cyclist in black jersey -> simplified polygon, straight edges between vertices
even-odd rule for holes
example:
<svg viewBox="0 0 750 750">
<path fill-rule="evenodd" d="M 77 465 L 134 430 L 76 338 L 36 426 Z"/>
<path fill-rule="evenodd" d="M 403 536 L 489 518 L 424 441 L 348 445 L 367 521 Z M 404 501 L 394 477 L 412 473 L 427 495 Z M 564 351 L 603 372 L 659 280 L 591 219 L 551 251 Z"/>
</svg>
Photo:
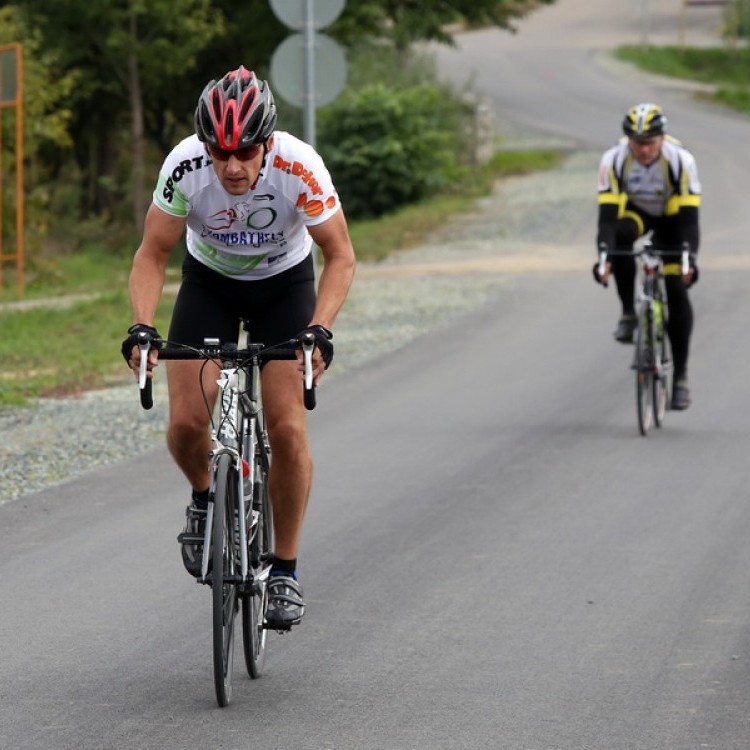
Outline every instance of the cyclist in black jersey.
<svg viewBox="0 0 750 750">
<path fill-rule="evenodd" d="M 121 350 L 136 373 L 140 358 L 136 335 L 143 330 L 155 336 L 154 321 L 169 257 L 184 234 L 187 246 L 182 281 L 172 316 L 168 339 L 201 347 L 204 337 L 218 337 L 224 342 L 236 341 L 240 319 L 249 319 L 251 340 L 270 346 L 310 331 L 315 337 L 314 376 L 317 383 L 333 358 L 331 327 L 348 293 L 355 269 L 355 257 L 344 213 L 326 166 L 312 147 L 288 133 L 276 130 L 276 107 L 268 84 L 242 66 L 207 84 L 195 108 L 195 133 L 181 141 L 165 159 L 146 219 L 142 241 L 134 257 L 129 286 L 133 322 Z M 261 379 L 264 409 L 273 458 L 269 480 L 275 530 L 274 561 L 268 586 L 269 600 L 266 618 L 271 627 L 289 627 L 302 619 L 304 604 L 296 569 L 299 540 L 311 486 L 312 470 L 299 363 L 273 360 L 264 366 Z M 215 369 L 202 372 L 200 361 L 168 361 L 167 370 L 170 410 L 166 444 L 192 488 L 185 531 L 190 539 L 204 534 L 209 489 L 209 419 L 203 392 L 212 404 L 218 391 Z M 182 541 L 184 567 L 193 575 L 200 575 L 202 544 Z M 319 246 L 324 261 L 316 292 L 313 259 L 313 245 Z M 158 363 L 155 350 L 149 354 L 149 371 Z"/>
<path fill-rule="evenodd" d="M 691 402 L 687 373 L 690 340 L 693 324 L 693 311 L 687 289 L 698 280 L 698 269 L 695 261 L 700 241 L 699 218 L 701 187 L 694 157 L 680 142 L 666 133 L 667 120 L 661 107 L 648 102 L 633 106 L 626 114 L 622 124 L 624 135 L 617 144 L 603 154 L 599 166 L 597 251 L 632 251 L 635 240 L 651 231 L 653 244 L 662 249 L 674 248 L 675 254 L 665 257 L 665 265 L 679 264 L 683 242 L 689 245 L 692 257 L 688 273 L 665 273 L 665 281 L 669 310 L 668 330 L 674 359 L 673 409 L 687 409 Z M 616 254 L 609 258 L 605 274 L 600 274 L 596 263 L 593 270 L 596 282 L 606 285 L 611 271 L 614 276 L 622 310 L 614 335 L 618 342 L 632 343 L 636 322 L 634 303 L 636 268 L 634 258 Z"/>
</svg>

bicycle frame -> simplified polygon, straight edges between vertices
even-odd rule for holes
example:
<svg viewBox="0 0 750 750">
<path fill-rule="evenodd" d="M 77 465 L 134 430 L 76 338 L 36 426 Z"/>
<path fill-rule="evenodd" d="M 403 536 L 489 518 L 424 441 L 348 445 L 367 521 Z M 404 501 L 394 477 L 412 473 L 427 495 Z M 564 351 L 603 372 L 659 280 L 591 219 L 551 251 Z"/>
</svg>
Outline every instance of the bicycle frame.
<svg viewBox="0 0 750 750">
<path fill-rule="evenodd" d="M 640 261 L 641 283 L 637 286 L 636 301 L 637 314 L 639 318 L 645 311 L 648 317 L 650 326 L 656 338 L 659 334 L 664 335 L 667 317 L 666 292 L 664 288 L 662 259 L 650 253 L 650 246 L 646 246 L 640 253 Z M 658 375 L 662 374 L 662 364 L 659 358 L 655 358 L 655 370 Z"/>
<path fill-rule="evenodd" d="M 270 452 L 262 419 L 262 408 L 260 384 L 260 360 L 256 354 L 245 363 L 222 368 L 218 380 L 219 390 L 213 412 L 211 439 L 213 447 L 210 453 L 211 495 L 215 495 L 215 464 L 220 454 L 229 453 L 236 471 L 238 505 L 236 509 L 238 521 L 240 560 L 240 578 L 243 583 L 249 582 L 248 540 L 248 524 L 240 520 L 248 518 L 248 503 L 252 521 L 250 528 L 257 528 L 257 512 L 252 507 L 252 495 L 246 497 L 245 488 L 244 464 L 247 468 L 247 483 L 253 489 L 257 481 L 255 457 L 257 451 Z M 201 580 L 206 581 L 209 562 L 209 542 L 211 538 L 213 517 L 213 503 L 209 503 L 202 561 Z M 238 343 L 238 349 L 243 350 L 247 347 L 247 334 L 243 327 Z M 206 346 L 219 344 L 214 340 L 207 340 Z"/>
<path fill-rule="evenodd" d="M 650 240 L 645 240 L 640 249 L 607 252 L 606 246 L 600 245 L 598 272 L 601 279 L 608 271 L 608 255 L 630 256 L 638 260 L 638 282 L 636 286 L 635 311 L 637 320 L 636 331 L 636 353 L 632 369 L 636 369 L 636 392 L 639 433 L 645 436 L 653 423 L 657 427 L 661 427 L 669 402 L 671 361 L 669 336 L 667 330 L 668 310 L 665 275 L 675 273 L 687 277 L 690 270 L 690 252 L 687 243 L 682 243 L 680 264 L 664 263 L 664 258 L 676 255 L 681 250 L 655 247 Z"/>
<path fill-rule="evenodd" d="M 247 518 L 247 509 L 243 483 L 243 453 L 240 449 L 243 444 L 243 433 L 245 420 L 240 402 L 240 397 L 242 392 L 241 383 L 244 374 L 242 367 L 228 367 L 221 370 L 218 380 L 219 390 L 215 406 L 211 434 L 212 449 L 209 454 L 211 482 L 210 495 L 215 496 L 216 484 L 215 467 L 218 457 L 223 454 L 229 454 L 236 470 L 237 492 L 237 506 L 235 510 L 238 520 L 240 563 L 240 573 L 242 581 L 246 581 L 248 576 L 247 540 L 247 525 L 241 520 Z M 213 522 L 213 503 L 209 503 L 203 552 L 201 574 L 201 580 L 206 581 L 209 562 L 209 551 Z M 254 466 L 250 463 L 251 473 Z"/>
</svg>

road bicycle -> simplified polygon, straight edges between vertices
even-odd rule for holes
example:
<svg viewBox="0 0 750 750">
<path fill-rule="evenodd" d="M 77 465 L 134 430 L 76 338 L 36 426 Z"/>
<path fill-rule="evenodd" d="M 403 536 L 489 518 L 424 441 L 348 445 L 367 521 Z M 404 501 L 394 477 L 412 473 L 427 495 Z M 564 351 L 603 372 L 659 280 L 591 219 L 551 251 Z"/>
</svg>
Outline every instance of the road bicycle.
<svg viewBox="0 0 750 750">
<path fill-rule="evenodd" d="M 686 242 L 682 247 L 680 264 L 664 262 L 664 256 L 675 256 L 675 249 L 656 248 L 651 241 L 646 241 L 641 248 L 632 251 L 599 251 L 599 274 L 605 273 L 607 257 L 615 255 L 630 255 L 638 260 L 638 282 L 636 286 L 636 305 L 635 353 L 632 366 L 636 376 L 636 402 L 638 427 L 641 435 L 647 436 L 652 426 L 658 428 L 662 426 L 670 403 L 673 371 L 670 341 L 667 333 L 668 309 L 664 279 L 665 275 L 687 275 L 690 267 L 690 253 Z"/>
<path fill-rule="evenodd" d="M 246 669 L 253 680 L 261 675 L 265 658 L 267 627 L 265 616 L 267 604 L 267 586 L 273 555 L 273 525 L 268 486 L 271 452 L 266 430 L 260 390 L 260 370 L 263 363 L 273 360 L 293 360 L 302 349 L 304 402 L 307 409 L 315 408 L 315 386 L 313 380 L 312 356 L 315 340 L 310 332 L 279 345 L 267 347 L 260 343 L 249 343 L 247 322 L 243 321 L 237 343 L 222 343 L 217 339 L 205 339 L 203 347 L 197 348 L 151 337 L 146 332 L 138 335 L 141 365 L 138 379 L 143 409 L 150 409 L 153 404 L 151 381 L 147 376 L 146 363 L 149 348 L 157 348 L 159 360 L 204 360 L 204 366 L 213 361 L 220 369 L 218 380 L 219 392 L 213 408 L 206 399 L 206 407 L 211 415 L 210 488 L 204 536 L 181 534 L 178 541 L 203 544 L 203 554 L 198 582 L 212 588 L 214 683 L 218 705 L 224 708 L 231 701 L 235 638 L 234 627 L 237 614 L 241 612 L 243 643 Z"/>
</svg>

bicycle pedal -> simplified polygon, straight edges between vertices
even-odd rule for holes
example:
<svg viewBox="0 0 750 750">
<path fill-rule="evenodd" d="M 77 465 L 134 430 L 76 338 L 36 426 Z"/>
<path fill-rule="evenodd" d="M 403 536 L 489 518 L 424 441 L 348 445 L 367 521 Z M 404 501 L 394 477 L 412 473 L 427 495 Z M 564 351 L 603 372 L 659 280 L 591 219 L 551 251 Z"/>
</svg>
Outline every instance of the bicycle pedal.
<svg viewBox="0 0 750 750">
<path fill-rule="evenodd" d="M 289 633 L 292 629 L 296 623 L 291 624 L 283 626 L 276 624 L 272 625 L 264 621 L 263 625 L 263 629 L 277 632 L 278 634 L 283 635 Z"/>
<path fill-rule="evenodd" d="M 204 540 L 204 535 L 198 535 L 185 532 L 181 532 L 177 537 L 177 541 L 182 544 L 203 544 Z"/>
</svg>

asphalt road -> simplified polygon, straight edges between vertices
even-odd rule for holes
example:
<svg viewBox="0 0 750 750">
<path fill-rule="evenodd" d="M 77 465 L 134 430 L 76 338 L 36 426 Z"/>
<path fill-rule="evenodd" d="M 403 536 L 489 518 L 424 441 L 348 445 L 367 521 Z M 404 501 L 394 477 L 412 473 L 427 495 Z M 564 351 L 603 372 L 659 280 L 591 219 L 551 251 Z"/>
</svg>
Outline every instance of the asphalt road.
<svg viewBox="0 0 750 750">
<path fill-rule="evenodd" d="M 750 313 L 742 175 L 750 170 L 746 144 L 750 120 L 691 101 L 683 89 L 672 90 L 604 63 L 590 45 L 611 22 L 624 34 L 640 34 L 638 23 L 619 24 L 619 0 L 562 0 L 525 23 L 516 38 L 484 32 L 467 36 L 449 61 L 455 75 L 478 59 L 514 72 L 485 83 L 508 127 L 575 141 L 586 154 L 608 145 L 628 104 L 656 95 L 698 155 L 707 198 L 704 233 L 705 275 L 693 294 L 697 318 L 691 374 L 695 405 L 683 414 L 668 413 L 664 429 L 646 439 L 637 436 L 628 349 L 611 342 L 615 299 L 595 287 L 585 272 L 592 255 L 592 206 L 584 200 L 567 220 L 560 250 L 579 259 L 581 271 L 523 269 L 503 275 L 491 303 L 371 365 L 333 379 L 322 388 L 311 422 L 316 459 L 316 483 L 301 553 L 309 613 L 296 632 L 270 638 L 266 675 L 257 682 L 236 675 L 234 703 L 223 711 L 214 705 L 210 648 L 210 596 L 181 570 L 176 542 L 185 491 L 165 451 L 97 472 L 60 487 L 0 506 L 0 747 L 16 750 L 239 748 L 347 750 L 505 749 L 514 750 L 746 749 L 750 744 L 750 523 L 745 332 Z M 651 2 L 656 28 L 656 9 L 679 3 Z"/>
</svg>

